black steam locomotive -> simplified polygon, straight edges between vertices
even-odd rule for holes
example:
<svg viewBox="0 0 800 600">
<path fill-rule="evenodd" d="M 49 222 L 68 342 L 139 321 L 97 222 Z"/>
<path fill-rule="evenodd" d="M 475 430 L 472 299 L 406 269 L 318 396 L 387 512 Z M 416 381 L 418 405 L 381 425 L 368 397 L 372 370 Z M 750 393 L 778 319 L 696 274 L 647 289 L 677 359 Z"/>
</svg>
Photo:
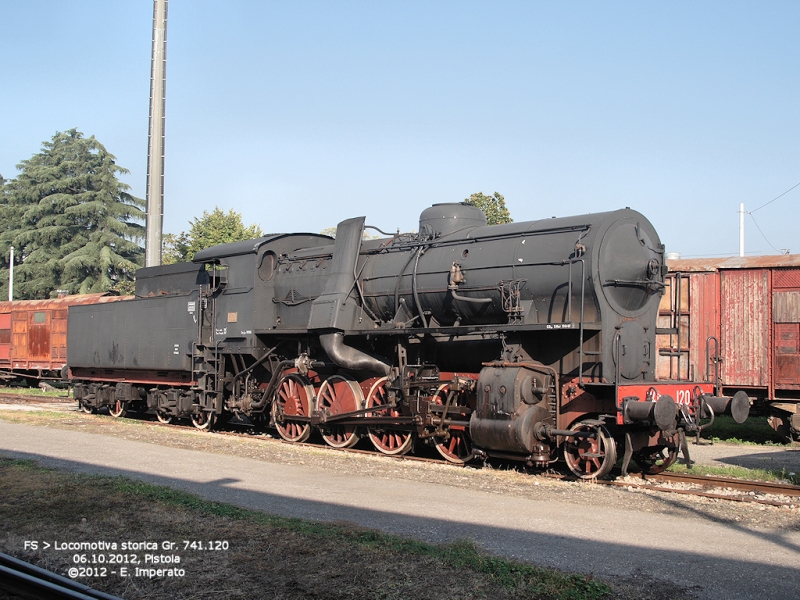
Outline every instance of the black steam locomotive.
<svg viewBox="0 0 800 600">
<path fill-rule="evenodd" d="M 138 270 L 135 299 L 96 306 L 74 306 L 69 309 L 68 361 L 76 399 L 87 412 L 103 407 L 120 417 L 130 408 L 155 412 L 161 421 L 188 417 L 197 428 L 211 428 L 218 418 L 231 416 L 273 426 L 284 440 L 301 442 L 317 429 L 327 445 L 350 448 L 365 434 L 382 454 L 404 454 L 416 443 L 429 443 L 449 462 L 499 456 L 543 468 L 563 457 L 570 470 L 581 478 L 606 476 L 623 451 L 623 473 L 632 459 L 651 473 L 668 467 L 686 445 L 684 433 L 725 410 L 741 423 L 750 410 L 747 396 L 719 397 L 710 383 L 654 383 L 656 319 L 666 268 L 659 236 L 646 218 L 632 209 L 487 227 L 484 214 L 471 204 L 437 204 L 422 212 L 418 233 L 366 240 L 364 217 L 340 222 L 335 238 L 312 234 L 280 234 L 204 249 L 189 263 Z"/>
</svg>

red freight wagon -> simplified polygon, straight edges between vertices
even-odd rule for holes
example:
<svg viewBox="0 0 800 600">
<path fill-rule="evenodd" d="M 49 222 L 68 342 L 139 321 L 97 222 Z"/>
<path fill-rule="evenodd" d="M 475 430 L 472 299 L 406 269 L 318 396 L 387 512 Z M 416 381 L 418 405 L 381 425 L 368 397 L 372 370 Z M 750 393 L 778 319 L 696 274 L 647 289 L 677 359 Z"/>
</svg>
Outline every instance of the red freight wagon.
<svg viewBox="0 0 800 600">
<path fill-rule="evenodd" d="M 8 381 L 19 377 L 28 379 L 30 383 L 43 379 L 60 379 L 62 370 L 66 364 L 67 330 L 67 315 L 69 306 L 81 304 L 95 304 L 121 300 L 120 296 L 98 293 L 92 294 L 65 296 L 54 299 L 41 300 L 5 301 L 0 303 L 0 379 Z"/>
<path fill-rule="evenodd" d="M 714 381 L 721 388 L 717 392 L 729 395 L 743 389 L 752 400 L 756 409 L 761 408 L 775 429 L 786 436 L 800 437 L 800 255 L 668 260 L 669 272 L 666 280 L 667 288 L 660 305 L 657 329 L 658 350 L 657 375 L 659 379 L 685 379 Z"/>
</svg>

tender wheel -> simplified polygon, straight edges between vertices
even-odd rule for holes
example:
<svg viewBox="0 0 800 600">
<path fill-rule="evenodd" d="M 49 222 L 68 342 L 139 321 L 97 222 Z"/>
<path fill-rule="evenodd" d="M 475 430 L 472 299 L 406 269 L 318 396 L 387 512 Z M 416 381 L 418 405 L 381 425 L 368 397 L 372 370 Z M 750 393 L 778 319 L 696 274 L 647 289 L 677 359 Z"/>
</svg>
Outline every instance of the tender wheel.
<svg viewBox="0 0 800 600">
<path fill-rule="evenodd" d="M 582 479 L 591 479 L 603 477 L 609 473 L 617 461 L 616 445 L 606 428 L 582 421 L 575 424 L 569 429 L 573 431 L 585 432 L 595 434 L 591 437 L 582 437 L 568 438 L 565 442 L 563 448 L 565 462 L 574 475 Z"/>
<path fill-rule="evenodd" d="M 87 414 L 93 414 L 97 411 L 91 406 L 83 403 L 84 402 L 79 402 L 79 410 L 80 410 Z"/>
<path fill-rule="evenodd" d="M 128 408 L 128 403 L 120 400 L 116 400 L 108 406 L 109 413 L 112 417 L 119 418 L 123 417 L 126 415 Z"/>
<path fill-rule="evenodd" d="M 438 437 L 434 438 L 434 446 L 441 456 L 449 462 L 456 464 L 463 464 L 472 458 L 472 452 L 471 443 L 466 429 L 466 425 L 457 424 L 451 424 L 448 429 L 449 437 Z M 445 384 L 439 387 L 432 401 L 437 404 L 444 404 L 446 403 L 449 386 Z M 456 399 L 455 406 L 466 406 L 466 398 L 464 394 L 459 394 Z"/>
<path fill-rule="evenodd" d="M 216 415 L 212 412 L 203 411 L 198 414 L 192 414 L 190 418 L 193 425 L 196 429 L 207 431 L 212 429 L 216 419 Z"/>
<path fill-rule="evenodd" d="M 633 453 L 632 458 L 645 474 L 655 474 L 663 472 L 676 462 L 678 455 L 678 448 L 668 448 L 665 446 L 657 446 L 653 447 L 649 447 Z"/>
<path fill-rule="evenodd" d="M 170 424 L 173 420 L 173 416 L 162 412 L 156 412 L 156 416 L 158 421 L 163 424 Z"/>
<path fill-rule="evenodd" d="M 275 426 L 281 438 L 287 441 L 297 443 L 306 441 L 311 433 L 311 425 L 307 422 L 292 421 L 291 417 L 295 416 L 310 417 L 313 394 L 313 388 L 304 377 L 298 374 L 290 374 L 283 377 L 277 387 L 272 406 L 272 415 Z"/>
<path fill-rule="evenodd" d="M 411 431 L 403 431 L 389 428 L 383 429 L 369 428 L 368 435 L 374 446 L 379 452 L 389 455 L 404 455 L 412 448 L 413 438 Z M 387 404 L 386 377 L 382 377 L 373 384 L 367 396 L 365 408 L 377 407 Z M 401 417 L 401 412 L 396 408 L 373 412 L 367 416 L 394 417 Z"/>
<path fill-rule="evenodd" d="M 363 405 L 363 394 L 357 382 L 339 375 L 335 375 L 325 380 L 319 390 L 317 398 L 317 407 L 319 411 L 327 412 L 328 416 L 345 413 L 361 409 Z M 353 425 L 341 425 L 333 423 L 325 425 L 321 430 L 322 437 L 328 445 L 337 448 L 348 448 L 353 446 L 358 442 L 357 427 Z"/>
</svg>

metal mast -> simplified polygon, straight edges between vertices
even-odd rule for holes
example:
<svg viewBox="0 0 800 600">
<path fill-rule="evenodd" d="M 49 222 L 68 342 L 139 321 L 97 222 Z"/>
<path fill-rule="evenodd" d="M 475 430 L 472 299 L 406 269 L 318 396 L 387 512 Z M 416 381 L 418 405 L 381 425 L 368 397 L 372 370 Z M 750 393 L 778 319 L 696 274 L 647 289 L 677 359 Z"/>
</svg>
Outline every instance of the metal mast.
<svg viewBox="0 0 800 600">
<path fill-rule="evenodd" d="M 145 266 L 157 266 L 161 264 L 163 220 L 164 164 L 165 114 L 167 7 L 168 0 L 154 0 L 149 122 L 148 149 L 147 188 L 146 194 L 147 206 L 146 229 L 146 256 Z"/>
<path fill-rule="evenodd" d="M 745 254 L 744 247 L 744 218 L 745 212 L 744 207 L 744 203 L 740 203 L 739 218 L 739 256 L 743 258 Z"/>
</svg>

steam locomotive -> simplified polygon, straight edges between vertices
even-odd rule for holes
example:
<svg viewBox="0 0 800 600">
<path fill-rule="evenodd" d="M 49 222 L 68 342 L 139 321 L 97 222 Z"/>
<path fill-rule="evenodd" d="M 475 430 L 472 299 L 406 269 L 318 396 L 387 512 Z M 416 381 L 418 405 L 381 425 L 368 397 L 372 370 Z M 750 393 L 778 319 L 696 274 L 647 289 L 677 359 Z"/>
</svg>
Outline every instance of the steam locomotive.
<svg viewBox="0 0 800 600">
<path fill-rule="evenodd" d="M 334 238 L 310 233 L 275 234 L 198 251 L 192 262 L 138 270 L 134 299 L 69 309 L 68 367 L 76 399 L 86 412 L 106 407 L 117 417 L 132 409 L 154 412 L 162 421 L 189 417 L 196 428 L 210 429 L 218 419 L 231 417 L 274 427 L 284 440 L 302 443 L 316 430 L 327 445 L 345 449 L 367 436 L 379 452 L 395 456 L 427 443 L 453 463 L 498 456 L 544 469 L 562 458 L 578 478 L 606 476 L 622 454 L 624 473 L 632 460 L 649 473 L 667 469 L 682 448 L 689 459 L 684 436 L 725 411 L 743 423 L 750 409 L 747 395 L 719 396 L 711 382 L 656 382 L 656 321 L 665 278 L 664 248 L 652 224 L 641 214 L 627 208 L 610 212 L 489 226 L 482 211 L 467 203 L 435 204 L 421 213 L 418 232 L 365 240 L 365 217 L 340 222 Z"/>
</svg>

